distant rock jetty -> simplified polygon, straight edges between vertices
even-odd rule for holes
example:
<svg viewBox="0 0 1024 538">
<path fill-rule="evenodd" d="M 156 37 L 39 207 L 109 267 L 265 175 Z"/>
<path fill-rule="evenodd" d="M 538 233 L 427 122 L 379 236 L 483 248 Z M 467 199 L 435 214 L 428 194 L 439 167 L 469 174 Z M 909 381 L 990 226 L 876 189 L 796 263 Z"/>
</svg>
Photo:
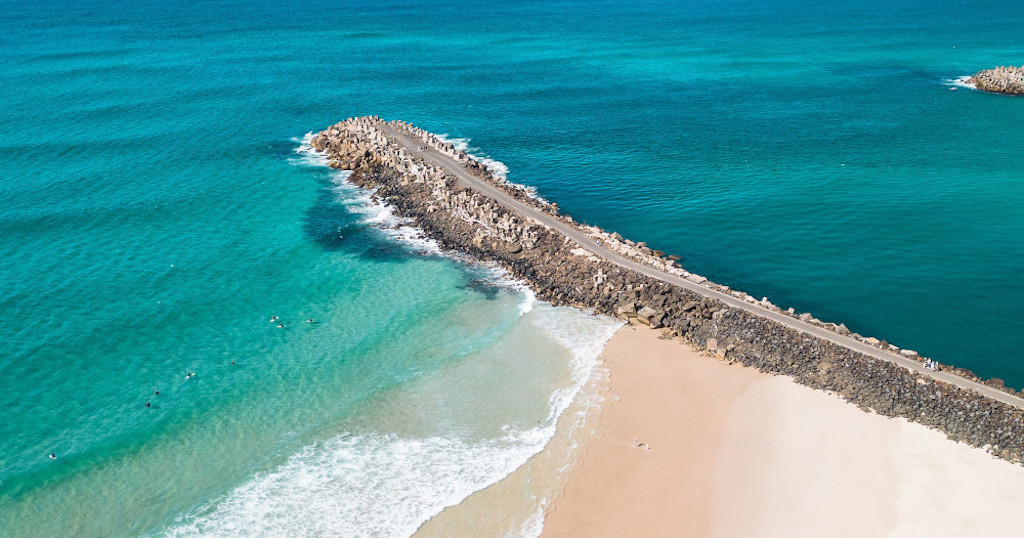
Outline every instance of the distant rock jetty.
<svg viewBox="0 0 1024 538">
<path fill-rule="evenodd" d="M 540 212 L 613 253 L 641 265 L 729 295 L 762 310 L 791 317 L 867 344 L 1015 395 L 1015 391 L 996 379 L 983 381 L 969 371 L 939 364 L 880 340 L 851 333 L 844 325 L 823 322 L 806 313 L 799 314 L 685 271 L 675 257 L 601 229 L 576 223 L 571 217 L 559 214 L 557 205 L 533 197 L 525 188 L 509 183 L 491 173 L 483 163 L 430 133 L 403 122 L 386 122 L 375 116 L 347 119 L 313 136 L 310 146 L 326 155 L 333 168 L 351 170 L 350 182 L 373 191 L 373 197 L 391 206 L 396 214 L 408 218 L 443 247 L 498 264 L 531 285 L 539 297 L 555 304 L 593 308 L 596 312 L 633 320 L 664 330 L 721 359 L 755 367 L 765 372 L 791 376 L 799 383 L 838 394 L 854 404 L 888 416 L 898 416 L 939 429 L 952 439 L 983 448 L 1006 460 L 1020 463 L 1024 457 L 1024 410 L 943 381 L 811 335 L 765 317 L 616 264 L 581 247 L 576 241 L 534 218 L 526 218 L 461 181 L 439 163 L 445 158 L 488 186 Z M 396 141 L 395 132 L 414 140 L 416 148 Z"/>
<path fill-rule="evenodd" d="M 970 81 L 977 89 L 997 93 L 1012 95 L 1024 95 L 1024 67 L 999 67 L 979 72 L 970 77 Z"/>
</svg>

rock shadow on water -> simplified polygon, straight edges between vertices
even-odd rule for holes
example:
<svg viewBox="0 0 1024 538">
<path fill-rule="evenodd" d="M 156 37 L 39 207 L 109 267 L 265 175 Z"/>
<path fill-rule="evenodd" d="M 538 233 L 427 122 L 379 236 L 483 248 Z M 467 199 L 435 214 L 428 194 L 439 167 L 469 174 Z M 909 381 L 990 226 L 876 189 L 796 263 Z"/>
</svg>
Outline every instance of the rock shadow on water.
<svg viewBox="0 0 1024 538">
<path fill-rule="evenodd" d="M 454 264 L 463 274 L 465 283 L 457 288 L 478 293 L 488 300 L 497 300 L 503 287 L 488 277 L 488 270 L 472 265 L 465 265 L 433 252 L 417 250 L 415 246 L 406 244 L 386 235 L 387 225 L 365 222 L 363 215 L 352 211 L 350 207 L 339 201 L 330 178 L 322 180 L 321 190 L 316 202 L 307 211 L 303 221 L 303 230 L 306 236 L 326 252 L 344 252 L 356 255 L 367 261 L 401 263 L 424 257 L 436 258 Z"/>
<path fill-rule="evenodd" d="M 366 222 L 366 216 L 356 211 L 342 200 L 336 188 L 337 177 L 334 171 L 316 167 L 319 172 L 316 178 L 319 189 L 316 201 L 307 211 L 303 219 L 302 228 L 305 235 L 326 252 L 344 252 L 356 255 L 368 261 L 401 263 L 424 257 L 445 259 L 456 266 L 463 273 L 465 284 L 457 288 L 478 293 L 488 300 L 497 300 L 502 291 L 502 286 L 488 277 L 488 271 L 475 266 L 459 263 L 433 251 L 426 251 L 388 236 L 387 230 L 394 228 L 386 223 Z M 273 146 L 275 155 L 294 156 L 294 143 L 287 146 L 283 144 Z"/>
<path fill-rule="evenodd" d="M 353 212 L 344 204 L 337 200 L 337 193 L 325 185 L 316 203 L 307 211 L 303 224 L 303 229 L 307 237 L 326 252 L 344 252 L 354 254 L 367 261 L 380 262 L 402 263 L 425 257 L 446 261 L 453 264 L 463 275 L 465 283 L 458 289 L 479 293 L 488 300 L 497 300 L 503 287 L 488 276 L 488 270 L 472 265 L 466 265 L 433 252 L 417 250 L 415 246 L 406 244 L 386 235 L 387 226 L 363 221 L 363 215 Z"/>
<path fill-rule="evenodd" d="M 464 285 L 459 287 L 459 289 L 473 291 L 482 294 L 488 300 L 496 300 L 501 292 L 501 287 L 493 282 L 489 281 L 485 278 L 481 278 L 479 274 L 475 274 L 467 270 L 466 277 L 468 282 Z"/>
<path fill-rule="evenodd" d="M 351 206 L 340 200 L 331 175 L 325 173 L 317 180 L 320 188 L 315 203 L 306 211 L 301 228 L 307 237 L 326 252 L 348 252 L 370 261 L 405 262 L 424 255 L 410 245 L 405 245 L 386 235 L 387 225 L 380 223 L 368 223 L 365 216 L 352 210 Z"/>
</svg>

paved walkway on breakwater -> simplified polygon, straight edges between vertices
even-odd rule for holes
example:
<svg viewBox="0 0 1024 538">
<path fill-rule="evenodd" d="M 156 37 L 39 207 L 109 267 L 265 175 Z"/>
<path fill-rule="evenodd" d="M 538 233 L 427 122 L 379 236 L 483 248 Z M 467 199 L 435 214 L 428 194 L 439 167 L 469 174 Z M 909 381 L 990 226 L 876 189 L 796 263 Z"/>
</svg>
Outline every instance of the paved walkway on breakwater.
<svg viewBox="0 0 1024 538">
<path fill-rule="evenodd" d="M 591 238 L 554 217 L 517 200 L 495 185 L 471 174 L 457 161 L 430 148 L 424 149 L 422 144 L 389 125 L 382 125 L 379 130 L 402 146 L 405 151 L 435 165 L 451 174 L 465 186 L 482 193 L 521 217 L 534 220 L 573 240 L 583 248 L 619 266 L 722 302 L 727 305 L 773 321 L 811 336 L 830 342 L 876 359 L 883 360 L 946 383 L 979 393 L 984 396 L 1024 410 L 1024 398 L 1001 391 L 969 379 L 946 372 L 929 370 L 922 363 L 874 347 L 846 336 L 835 333 L 788 316 L 761 308 L 729 295 L 703 286 L 652 267 L 646 266 L 624 257 L 602 246 Z"/>
</svg>

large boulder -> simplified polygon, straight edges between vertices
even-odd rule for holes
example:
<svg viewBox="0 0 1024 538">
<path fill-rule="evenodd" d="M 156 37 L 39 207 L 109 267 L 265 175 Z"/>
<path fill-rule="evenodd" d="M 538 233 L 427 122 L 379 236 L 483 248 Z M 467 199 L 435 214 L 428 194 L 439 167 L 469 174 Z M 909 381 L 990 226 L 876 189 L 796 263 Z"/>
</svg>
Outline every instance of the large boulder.
<svg viewBox="0 0 1024 538">
<path fill-rule="evenodd" d="M 628 301 L 619 304 L 616 308 L 616 313 L 620 315 L 634 315 L 637 313 L 635 305 L 632 301 Z"/>
<path fill-rule="evenodd" d="M 659 313 L 654 309 L 649 306 L 645 306 L 638 311 L 637 312 L 637 317 L 642 321 L 649 324 L 651 319 Z"/>
</svg>

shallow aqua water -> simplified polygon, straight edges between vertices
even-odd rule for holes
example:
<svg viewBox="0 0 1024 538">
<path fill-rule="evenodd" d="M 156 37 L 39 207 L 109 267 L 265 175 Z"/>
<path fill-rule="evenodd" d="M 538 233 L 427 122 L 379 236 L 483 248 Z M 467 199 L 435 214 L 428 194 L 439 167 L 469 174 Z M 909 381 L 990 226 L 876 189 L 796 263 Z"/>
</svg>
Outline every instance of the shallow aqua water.
<svg viewBox="0 0 1024 538">
<path fill-rule="evenodd" d="M 1024 4 L 1005 2 L 386 2 L 379 8 L 307 1 L 300 6 L 230 0 L 179 5 L 152 2 L 3 2 L 0 22 L 0 528 L 13 535 L 231 533 L 242 522 L 267 533 L 293 531 L 319 516 L 293 508 L 316 503 L 285 485 L 311 469 L 353 468 L 378 473 L 381 484 L 410 479 L 385 460 L 365 459 L 400 447 L 427 457 L 460 442 L 450 460 L 479 469 L 481 460 L 501 463 L 460 483 L 458 465 L 433 483 L 455 498 L 515 465 L 536 443 L 506 439 L 507 431 L 530 430 L 550 412 L 548 396 L 569 385 L 572 356 L 585 342 L 567 340 L 530 316 L 555 316 L 600 340 L 605 323 L 541 307 L 520 317 L 521 292 L 475 282 L 489 272 L 417 253 L 372 226 L 375 214 L 335 175 L 296 153 L 302 135 L 353 115 L 375 114 L 467 139 L 477 152 L 505 162 L 512 181 L 532 185 L 575 217 L 683 256 L 687 268 L 760 297 L 1024 387 L 1024 100 L 948 89 L 947 80 L 990 66 L 1019 62 Z M 474 394 L 449 409 L 434 399 L 421 404 L 438 412 L 410 420 L 393 420 L 427 386 Z M 319 492 L 355 504 L 331 505 L 331 511 L 361 514 L 368 495 L 351 484 L 325 479 Z M 317 521 L 314 533 L 388 534 L 387 520 Z M 533 369 L 513 368 L 526 393 L 474 393 L 490 371 L 495 386 L 511 386 L 508 366 L 529 355 Z M 238 519 L 256 507 L 292 506 L 293 518 Z M 432 513 L 431 505 L 411 503 L 406 528 Z M 464 410 L 508 405 L 515 411 L 477 416 Z M 284 330 L 267 321 L 278 314 L 286 323 Z"/>
</svg>

